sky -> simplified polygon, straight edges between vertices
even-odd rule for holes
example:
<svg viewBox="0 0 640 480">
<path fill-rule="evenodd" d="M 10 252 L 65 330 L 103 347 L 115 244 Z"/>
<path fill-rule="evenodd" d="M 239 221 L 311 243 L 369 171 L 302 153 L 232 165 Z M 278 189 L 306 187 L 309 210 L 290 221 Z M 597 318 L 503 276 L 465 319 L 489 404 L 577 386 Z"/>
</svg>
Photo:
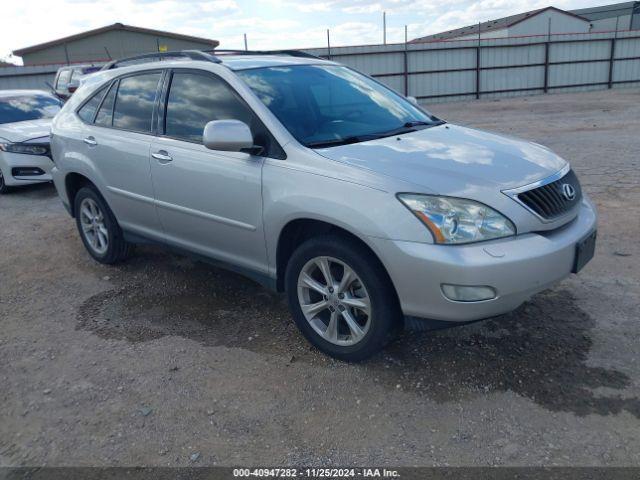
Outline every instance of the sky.
<svg viewBox="0 0 640 480">
<path fill-rule="evenodd" d="M 3 3 L 3 25 L 0 31 L 0 58 L 5 58 L 14 50 L 118 22 L 135 26 L 164 30 L 219 40 L 221 48 L 243 48 L 243 33 L 247 34 L 249 49 L 271 49 L 317 47 L 326 46 L 326 30 L 330 29 L 331 44 L 335 46 L 382 43 L 382 11 L 387 12 L 387 43 L 404 42 L 404 25 L 408 26 L 409 39 L 551 5 L 549 0 L 327 0 L 294 1 L 290 0 L 22 0 Z M 552 5 L 564 9 L 582 8 L 609 3 L 605 0 L 555 0 Z"/>
</svg>

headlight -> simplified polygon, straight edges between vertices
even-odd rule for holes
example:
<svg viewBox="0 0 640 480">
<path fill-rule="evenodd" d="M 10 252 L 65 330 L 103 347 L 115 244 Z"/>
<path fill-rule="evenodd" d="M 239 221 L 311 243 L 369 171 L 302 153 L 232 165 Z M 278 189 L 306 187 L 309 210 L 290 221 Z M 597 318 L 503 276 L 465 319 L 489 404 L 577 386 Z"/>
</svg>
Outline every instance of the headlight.
<svg viewBox="0 0 640 480">
<path fill-rule="evenodd" d="M 48 152 L 48 148 L 44 146 L 40 145 L 19 143 L 0 143 L 0 150 L 11 153 L 21 154 L 40 155 L 46 155 Z"/>
<path fill-rule="evenodd" d="M 483 204 L 475 201 L 450 197 L 415 194 L 398 194 L 399 200 L 420 219 L 431 232 L 436 243 L 443 244 L 457 244 L 475 242 L 515 235 L 516 231 L 515 227 L 511 221 L 498 212 Z"/>
</svg>

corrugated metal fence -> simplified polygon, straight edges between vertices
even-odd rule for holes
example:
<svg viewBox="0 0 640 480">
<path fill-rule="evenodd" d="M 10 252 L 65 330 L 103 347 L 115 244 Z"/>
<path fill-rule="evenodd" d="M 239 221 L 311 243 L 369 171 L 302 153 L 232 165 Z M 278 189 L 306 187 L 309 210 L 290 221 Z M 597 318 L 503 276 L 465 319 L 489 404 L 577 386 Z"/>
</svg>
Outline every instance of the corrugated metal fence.
<svg viewBox="0 0 640 480">
<path fill-rule="evenodd" d="M 406 44 L 358 46 L 332 48 L 310 49 L 306 51 L 353 67 L 378 79 L 399 92 L 429 102 L 501 97 L 563 91 L 574 91 L 609 88 L 616 86 L 640 86 L 640 31 L 561 35 Z"/>
<path fill-rule="evenodd" d="M 428 103 L 478 98 L 491 98 L 552 92 L 591 90 L 624 86 L 640 86 L 640 30 L 627 32 L 542 36 L 410 44 L 376 45 L 307 49 L 311 53 L 322 56 L 353 67 L 376 78 L 403 94 L 413 96 Z M 46 89 L 46 81 L 52 82 L 59 65 L 0 68 L 0 89 Z"/>
<path fill-rule="evenodd" d="M 48 90 L 46 82 L 53 83 L 54 78 L 57 71 L 62 65 L 48 65 L 44 66 L 32 66 L 24 67 L 20 66 L 12 67 L 4 67 L 0 68 L 0 90 L 15 89 L 39 89 Z"/>
</svg>

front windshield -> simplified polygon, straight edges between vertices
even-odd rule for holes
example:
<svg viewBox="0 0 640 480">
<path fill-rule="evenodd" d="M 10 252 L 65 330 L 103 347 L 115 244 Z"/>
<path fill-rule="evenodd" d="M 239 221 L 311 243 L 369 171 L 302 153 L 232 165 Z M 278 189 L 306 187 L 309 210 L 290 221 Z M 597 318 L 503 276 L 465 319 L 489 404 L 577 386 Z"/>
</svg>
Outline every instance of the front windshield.
<svg viewBox="0 0 640 480">
<path fill-rule="evenodd" d="M 294 66 L 258 68 L 236 72 L 299 142 L 310 147 L 322 147 L 367 140 L 414 130 L 439 123 L 437 119 L 432 117 L 396 93 L 369 78 L 346 67 L 329 65 L 300 65 Z"/>
<path fill-rule="evenodd" d="M 0 124 L 12 123 L 47 118 L 53 118 L 58 112 L 62 105 L 60 100 L 52 96 L 37 94 L 31 95 L 20 95 L 4 97 L 0 97 Z"/>
</svg>

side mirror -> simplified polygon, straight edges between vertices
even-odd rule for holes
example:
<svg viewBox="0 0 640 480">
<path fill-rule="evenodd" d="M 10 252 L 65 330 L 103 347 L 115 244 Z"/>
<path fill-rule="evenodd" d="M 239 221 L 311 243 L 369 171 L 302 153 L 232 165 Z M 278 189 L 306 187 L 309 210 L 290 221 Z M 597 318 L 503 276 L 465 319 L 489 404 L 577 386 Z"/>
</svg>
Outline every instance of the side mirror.
<svg viewBox="0 0 640 480">
<path fill-rule="evenodd" d="M 203 134 L 203 143 L 206 148 L 213 150 L 236 152 L 240 151 L 256 155 L 262 153 L 262 148 L 254 146 L 253 136 L 248 126 L 244 122 L 237 120 L 217 120 L 206 123 Z"/>
<path fill-rule="evenodd" d="M 412 96 L 408 96 L 406 97 L 409 102 L 417 106 L 419 106 L 418 102 L 416 98 Z"/>
<path fill-rule="evenodd" d="M 71 94 L 72 94 L 79 88 L 80 84 L 81 83 L 77 80 L 72 80 L 68 83 L 67 87 L 67 91 Z"/>
</svg>

